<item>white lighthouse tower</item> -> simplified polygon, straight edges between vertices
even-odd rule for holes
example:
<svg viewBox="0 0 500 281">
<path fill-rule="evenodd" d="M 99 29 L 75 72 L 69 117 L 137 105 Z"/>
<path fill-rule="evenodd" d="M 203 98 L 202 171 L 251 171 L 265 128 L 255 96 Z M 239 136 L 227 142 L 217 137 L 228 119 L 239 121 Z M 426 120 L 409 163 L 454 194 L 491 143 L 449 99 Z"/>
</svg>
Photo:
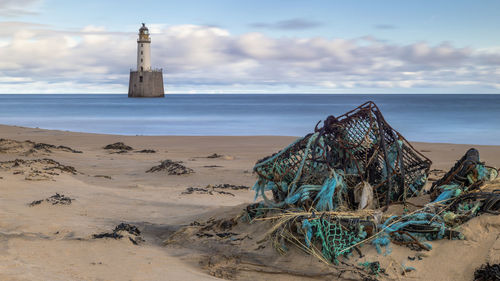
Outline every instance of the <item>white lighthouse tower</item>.
<svg viewBox="0 0 500 281">
<path fill-rule="evenodd" d="M 139 32 L 139 37 L 137 41 L 138 46 L 137 49 L 137 70 L 135 71 L 131 70 L 130 75 L 128 97 L 164 97 L 164 91 L 162 69 L 151 69 L 151 40 L 148 28 L 147 28 L 143 22 Z"/>
<path fill-rule="evenodd" d="M 139 32 L 139 37 L 137 41 L 138 45 L 137 51 L 137 70 L 143 71 L 147 71 L 151 70 L 151 53 L 150 48 L 151 40 L 149 35 L 149 31 L 143 22 L 141 29 L 140 27 Z"/>
</svg>

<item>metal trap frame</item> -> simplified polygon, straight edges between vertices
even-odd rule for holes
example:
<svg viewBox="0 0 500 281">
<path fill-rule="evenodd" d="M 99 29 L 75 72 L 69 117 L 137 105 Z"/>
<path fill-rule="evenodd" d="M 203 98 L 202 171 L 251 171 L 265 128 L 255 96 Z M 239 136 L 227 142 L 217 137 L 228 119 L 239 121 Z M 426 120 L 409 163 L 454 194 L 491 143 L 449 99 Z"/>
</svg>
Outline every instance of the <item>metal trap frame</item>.
<svg viewBox="0 0 500 281">
<path fill-rule="evenodd" d="M 341 174 L 344 182 L 347 187 L 347 191 L 334 190 L 338 200 L 342 202 L 342 206 L 354 209 L 354 187 L 366 180 L 373 187 L 374 197 L 377 207 L 386 206 L 395 201 L 404 201 L 409 197 L 417 196 L 426 182 L 432 161 L 419 152 L 398 132 L 389 125 L 374 102 L 369 101 L 338 117 L 330 116 L 324 121 L 322 128 L 317 128 L 320 122 L 316 125 L 315 132 L 297 140 L 281 151 L 258 161 L 254 168 L 259 178 L 256 186 L 267 185 L 273 192 L 274 201 L 278 203 L 286 201 L 288 197 L 296 193 L 297 188 L 306 187 L 308 192 L 297 204 L 307 208 L 314 207 L 315 197 L 320 190 L 308 186 L 321 186 L 334 174 Z"/>
</svg>

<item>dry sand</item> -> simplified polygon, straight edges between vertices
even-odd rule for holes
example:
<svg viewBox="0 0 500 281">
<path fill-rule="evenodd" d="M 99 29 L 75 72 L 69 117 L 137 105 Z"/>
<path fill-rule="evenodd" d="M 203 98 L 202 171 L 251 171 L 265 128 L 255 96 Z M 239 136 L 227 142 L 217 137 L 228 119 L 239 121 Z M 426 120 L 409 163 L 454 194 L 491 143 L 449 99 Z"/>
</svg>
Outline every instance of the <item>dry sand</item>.
<svg viewBox="0 0 500 281">
<path fill-rule="evenodd" d="M 222 137 L 126 136 L 88 134 L 6 126 L 0 125 L 0 138 L 14 140 L 68 146 L 84 153 L 76 153 L 58 148 L 33 150 L 33 144 L 24 142 L 15 144 L 7 151 L 0 151 L 0 161 L 44 159 L 54 159 L 56 163 L 20 161 L 0 166 L 0 280 L 216 280 L 216 276 L 241 280 L 275 280 L 332 279 L 332 275 L 320 275 L 330 270 L 313 257 L 307 256 L 292 248 L 286 256 L 280 256 L 270 247 L 258 250 L 257 237 L 247 237 L 242 240 L 216 238 L 195 240 L 187 234 L 172 238 L 174 232 L 194 221 L 202 222 L 211 217 L 231 217 L 236 215 L 248 204 L 254 202 L 254 193 L 250 190 L 219 189 L 232 194 L 222 194 L 218 192 L 182 194 L 189 187 L 203 188 L 208 185 L 227 184 L 252 186 L 256 178 L 250 171 L 257 160 L 281 149 L 296 138 L 290 137 Z M 392 245 L 392 254 L 379 257 L 388 270 L 396 272 L 400 263 L 415 267 L 415 271 L 404 276 L 393 274 L 380 278 L 398 280 L 472 280 L 474 269 L 486 262 L 500 263 L 500 216 L 483 215 L 468 222 L 462 229 L 468 240 L 460 241 L 443 240 L 432 242 L 433 248 L 421 261 L 409 261 L 406 256 L 415 256 L 415 252 L 403 247 Z M 447 170 L 472 145 L 414 143 L 415 147 L 434 162 L 433 168 Z M 128 239 L 92 239 L 92 235 L 110 231 L 121 222 L 138 226 L 145 241 L 136 246 Z M 165 159 L 182 161 L 181 165 L 193 169 L 195 173 L 184 175 L 169 175 L 161 172 L 145 173 Z M 480 151 L 481 160 L 492 166 L 500 167 L 500 146 L 474 146 Z M 30 207 L 29 203 L 49 197 L 58 193 L 74 199 L 70 205 L 56 205 L 46 202 Z M 135 149 L 122 154 L 103 149 L 105 145 L 121 141 Z M 376 252 L 372 246 L 366 245 L 361 249 L 366 256 L 362 261 L 376 258 Z M 233 231 L 248 232 L 248 225 L 239 224 Z M 173 238 L 182 242 L 165 245 L 164 241 Z M 144 149 L 154 149 L 157 153 L 136 153 Z M 205 158 L 215 153 L 223 156 L 218 158 Z M 77 172 L 73 173 L 67 166 L 74 167 Z M 310 274 L 303 275 L 305 267 Z"/>
</svg>

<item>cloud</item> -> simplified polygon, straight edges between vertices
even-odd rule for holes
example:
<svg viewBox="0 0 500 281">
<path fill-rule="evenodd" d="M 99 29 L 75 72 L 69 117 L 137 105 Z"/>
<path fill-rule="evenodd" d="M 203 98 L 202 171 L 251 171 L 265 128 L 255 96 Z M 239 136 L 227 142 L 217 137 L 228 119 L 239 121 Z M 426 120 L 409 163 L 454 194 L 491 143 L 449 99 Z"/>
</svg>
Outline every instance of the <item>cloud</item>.
<svg viewBox="0 0 500 281">
<path fill-rule="evenodd" d="M 378 24 L 373 26 L 375 27 L 373 28 L 387 30 L 393 29 L 396 29 L 397 27 L 395 25 L 387 24 Z"/>
<path fill-rule="evenodd" d="M 318 27 L 322 25 L 322 23 L 320 22 L 304 19 L 298 18 L 294 18 L 296 19 L 292 19 L 280 21 L 272 23 L 266 23 L 260 22 L 251 24 L 250 26 L 256 28 L 274 29 L 283 30 L 301 30 L 310 29 Z"/>
<path fill-rule="evenodd" d="M 152 39 L 152 62 L 154 67 L 163 67 L 167 91 L 174 92 L 327 92 L 364 91 L 368 89 L 381 92 L 405 90 L 424 91 L 431 89 L 440 89 L 444 91 L 496 92 L 500 90 L 499 75 L 500 49 L 477 50 L 470 48 L 458 48 L 446 42 L 436 45 L 420 42 L 403 45 L 391 43 L 371 37 L 347 39 L 314 37 L 292 38 L 273 38 L 257 32 L 235 35 L 220 27 L 192 25 L 164 26 L 157 23 Z M 78 31 L 52 30 L 45 26 L 27 23 L 0 24 L 4 26 L 0 39 L 0 92 L 127 92 L 129 68 L 135 68 L 137 32 L 109 32 L 104 27 L 88 26 Z"/>
<path fill-rule="evenodd" d="M 26 15 L 32 15 L 38 13 L 33 9 L 41 0 L 0 0 L 0 16 L 9 17 L 16 17 Z"/>
</svg>

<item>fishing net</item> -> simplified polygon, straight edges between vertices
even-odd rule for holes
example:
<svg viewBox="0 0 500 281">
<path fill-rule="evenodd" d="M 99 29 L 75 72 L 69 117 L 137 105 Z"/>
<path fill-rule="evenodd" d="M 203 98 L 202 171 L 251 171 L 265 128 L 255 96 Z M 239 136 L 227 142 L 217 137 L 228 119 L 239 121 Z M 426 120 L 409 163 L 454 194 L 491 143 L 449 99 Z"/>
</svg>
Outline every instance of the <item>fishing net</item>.
<svg viewBox="0 0 500 281">
<path fill-rule="evenodd" d="M 431 250 L 433 246 L 427 242 L 442 239 L 463 239 L 464 235 L 455 228 L 475 216 L 485 213 L 500 214 L 500 190 L 484 191 L 485 184 L 495 188 L 492 184 L 499 171 L 479 161 L 479 152 L 472 148 L 459 160 L 451 170 L 431 186 L 431 202 L 412 212 L 405 207 L 402 214 L 394 215 L 385 213 L 389 205 L 396 202 L 406 202 L 407 198 L 421 195 L 431 166 L 431 161 L 412 147 L 405 138 L 387 123 L 376 105 L 372 102 L 368 102 L 338 117 L 329 116 L 320 128 L 316 125 L 314 132 L 298 139 L 279 152 L 258 161 L 254 167 L 258 179 L 254 187 L 257 196 L 262 196 L 264 201 L 247 207 L 247 219 L 273 219 L 276 223 L 270 235 L 276 249 L 286 251 L 285 241 L 297 245 L 307 252 L 319 257 L 324 261 L 338 263 L 340 256 L 346 256 L 363 244 L 370 242 L 380 254 L 385 246 L 385 254 L 390 254 L 390 243 L 406 246 L 413 250 Z M 359 198 L 359 190 L 371 204 L 366 210 Z M 273 213 L 275 217 L 266 217 L 268 212 Z M 268 191 L 272 192 L 272 198 L 267 197 Z"/>
<path fill-rule="evenodd" d="M 324 121 L 322 128 L 315 127 L 315 132 L 300 138 L 278 153 L 258 161 L 254 168 L 259 178 L 254 187 L 258 195 L 262 196 L 267 204 L 277 207 L 292 205 L 307 209 L 313 208 L 317 210 L 352 209 L 355 207 L 353 187 L 363 182 L 368 182 L 373 188 L 375 203 L 379 206 L 385 206 L 394 201 L 405 201 L 407 197 L 417 196 L 427 180 L 431 161 L 414 149 L 406 139 L 386 122 L 377 106 L 372 102 L 368 102 L 338 117 L 330 116 Z M 268 199 L 264 193 L 268 190 L 272 190 L 274 202 Z"/>
<path fill-rule="evenodd" d="M 338 263 L 337 257 L 341 254 L 348 255 L 352 250 L 344 251 L 344 250 L 363 240 L 366 236 L 366 232 L 363 229 L 362 225 L 351 223 L 342 225 L 339 220 L 330 220 L 321 217 L 317 219 L 304 219 L 302 222 L 302 228 L 305 232 L 307 246 L 311 247 L 312 244 L 317 241 L 321 247 L 321 252 L 324 258 L 330 261 Z"/>
</svg>

